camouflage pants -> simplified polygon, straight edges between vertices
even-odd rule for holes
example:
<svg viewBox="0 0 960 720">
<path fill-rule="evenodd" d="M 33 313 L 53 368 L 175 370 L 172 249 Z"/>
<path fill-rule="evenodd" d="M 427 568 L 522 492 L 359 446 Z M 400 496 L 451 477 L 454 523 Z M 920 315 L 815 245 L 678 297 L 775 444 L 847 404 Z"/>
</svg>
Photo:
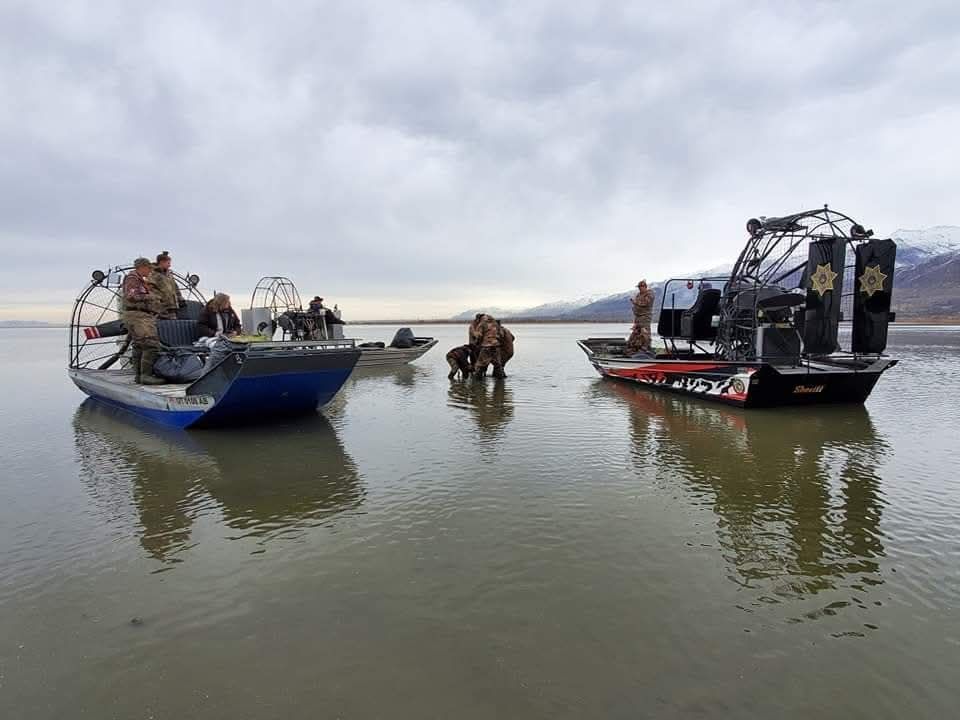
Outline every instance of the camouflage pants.
<svg viewBox="0 0 960 720">
<path fill-rule="evenodd" d="M 651 331 L 649 326 L 641 326 L 635 324 L 626 346 L 628 353 L 635 353 L 643 350 L 647 351 L 651 351 Z"/>
<path fill-rule="evenodd" d="M 156 350 L 160 349 L 161 345 L 156 326 L 156 315 L 140 311 L 126 311 L 123 315 L 123 321 L 134 348 L 140 350 L 149 349 Z"/>
<path fill-rule="evenodd" d="M 470 364 L 464 359 L 448 355 L 446 358 L 450 369 L 449 378 L 453 379 L 459 370 L 463 378 L 467 378 L 471 371 Z"/>
<path fill-rule="evenodd" d="M 500 354 L 500 348 L 497 346 L 485 346 L 480 349 L 479 355 L 475 364 L 475 377 L 480 378 L 485 377 L 488 366 L 492 364 L 496 370 L 501 367 Z"/>
</svg>

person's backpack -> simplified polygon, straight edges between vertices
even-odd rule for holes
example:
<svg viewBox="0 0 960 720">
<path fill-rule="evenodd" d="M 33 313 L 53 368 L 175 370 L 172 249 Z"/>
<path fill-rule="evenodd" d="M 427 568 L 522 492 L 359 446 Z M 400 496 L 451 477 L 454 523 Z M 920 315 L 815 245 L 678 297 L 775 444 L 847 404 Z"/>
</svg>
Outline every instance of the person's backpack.
<svg viewBox="0 0 960 720">
<path fill-rule="evenodd" d="M 153 370 L 154 374 L 172 383 L 187 383 L 195 381 L 203 375 L 205 366 L 202 358 L 196 353 L 189 349 L 179 348 L 166 351 L 160 354 L 155 361 Z"/>
</svg>

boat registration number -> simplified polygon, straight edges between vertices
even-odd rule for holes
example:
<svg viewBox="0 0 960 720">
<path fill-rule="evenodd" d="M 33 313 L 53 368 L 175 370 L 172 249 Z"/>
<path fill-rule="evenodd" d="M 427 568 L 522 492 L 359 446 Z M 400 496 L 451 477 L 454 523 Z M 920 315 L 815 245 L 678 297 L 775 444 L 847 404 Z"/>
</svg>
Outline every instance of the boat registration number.
<svg viewBox="0 0 960 720">
<path fill-rule="evenodd" d="M 209 396 L 188 396 L 169 398 L 170 406 L 197 408 L 203 408 L 213 406 L 213 398 Z"/>
</svg>

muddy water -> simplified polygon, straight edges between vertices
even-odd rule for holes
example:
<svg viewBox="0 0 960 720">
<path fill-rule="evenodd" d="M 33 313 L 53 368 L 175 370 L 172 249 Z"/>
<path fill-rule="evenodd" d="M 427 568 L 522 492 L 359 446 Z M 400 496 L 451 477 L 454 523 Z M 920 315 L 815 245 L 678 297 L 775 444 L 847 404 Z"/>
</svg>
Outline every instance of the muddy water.
<svg viewBox="0 0 960 720">
<path fill-rule="evenodd" d="M 324 415 L 269 427 L 171 434 L 86 402 L 65 378 L 62 331 L 5 329 L 0 336 L 0 718 L 635 717 L 949 717 L 955 715 L 960 661 L 960 486 L 957 450 L 960 330 L 896 327 L 891 351 L 904 361 L 882 379 L 866 407 L 745 412 L 600 381 L 573 343 L 578 336 L 624 334 L 622 326 L 517 326 L 517 355 L 506 382 L 448 383 L 442 349 L 462 343 L 463 327 L 418 328 L 441 338 L 441 346 L 409 368 L 354 376 Z M 362 328 L 368 340 L 389 338 L 392 328 Z"/>
</svg>

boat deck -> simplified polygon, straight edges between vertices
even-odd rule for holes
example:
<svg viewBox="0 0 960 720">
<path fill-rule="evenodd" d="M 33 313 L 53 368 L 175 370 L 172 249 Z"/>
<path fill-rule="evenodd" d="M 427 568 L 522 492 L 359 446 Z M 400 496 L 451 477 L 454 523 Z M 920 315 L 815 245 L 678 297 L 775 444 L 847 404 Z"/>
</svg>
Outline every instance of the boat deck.
<svg viewBox="0 0 960 720">
<path fill-rule="evenodd" d="M 120 388 L 128 388 L 150 393 L 155 396 L 169 398 L 185 396 L 189 383 L 170 383 L 162 385 L 141 385 L 134 382 L 135 376 L 133 370 L 102 370 L 86 369 L 81 372 L 87 379 L 97 382 L 105 382 Z"/>
</svg>

